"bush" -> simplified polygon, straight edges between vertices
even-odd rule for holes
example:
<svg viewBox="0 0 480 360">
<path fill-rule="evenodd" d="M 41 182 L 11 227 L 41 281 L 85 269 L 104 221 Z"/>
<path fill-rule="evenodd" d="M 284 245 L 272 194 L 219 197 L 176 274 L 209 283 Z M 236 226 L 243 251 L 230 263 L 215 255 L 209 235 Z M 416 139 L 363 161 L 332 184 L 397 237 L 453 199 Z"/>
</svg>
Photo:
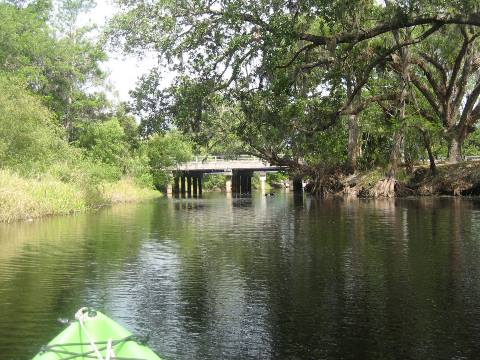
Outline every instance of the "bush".
<svg viewBox="0 0 480 360">
<path fill-rule="evenodd" d="M 206 191 L 224 190 L 225 189 L 226 177 L 223 175 L 210 174 L 212 175 L 207 175 L 203 177 L 202 189 Z"/>
<path fill-rule="evenodd" d="M 267 175 L 267 184 L 268 184 L 273 187 L 277 187 L 284 186 L 284 181 L 287 181 L 289 177 L 288 176 L 288 175 L 282 172 L 268 172 Z"/>
<path fill-rule="evenodd" d="M 147 152 L 149 160 L 149 164 L 154 186 L 159 189 L 164 187 L 171 181 L 170 170 L 168 169 L 175 167 L 176 164 L 189 161 L 192 159 L 192 144 L 183 136 L 177 132 L 171 132 L 164 135 L 156 134 L 150 138 L 147 144 Z"/>
<path fill-rule="evenodd" d="M 98 122 L 84 125 L 79 135 L 78 145 L 87 150 L 87 154 L 93 161 L 117 167 L 122 168 L 125 160 L 128 156 L 128 149 L 124 130 L 116 118 L 112 118 L 104 122 Z"/>
<path fill-rule="evenodd" d="M 0 72 L 0 166 L 14 169 L 24 174 L 29 173 L 40 173 L 46 171 L 52 163 L 62 160 L 69 151 L 67 142 L 63 138 L 63 132 L 55 124 L 55 119 L 53 113 L 43 106 L 39 98 L 26 90 L 20 80 Z"/>
</svg>

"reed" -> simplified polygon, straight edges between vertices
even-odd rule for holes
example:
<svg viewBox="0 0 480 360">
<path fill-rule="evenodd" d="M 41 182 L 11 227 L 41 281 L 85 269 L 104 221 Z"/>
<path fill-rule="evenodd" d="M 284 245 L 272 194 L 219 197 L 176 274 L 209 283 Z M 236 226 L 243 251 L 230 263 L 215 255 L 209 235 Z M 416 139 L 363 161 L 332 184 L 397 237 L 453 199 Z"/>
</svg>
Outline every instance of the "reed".
<svg viewBox="0 0 480 360">
<path fill-rule="evenodd" d="M 140 187 L 131 179 L 125 179 L 112 183 L 102 183 L 98 185 L 90 185 L 85 183 L 63 182 L 51 176 L 47 175 L 41 177 L 27 178 L 8 170 L 0 170 L 0 222 L 10 222 L 16 220 L 26 220 L 51 215 L 64 215 L 119 203 L 134 202 L 152 199 L 162 194 L 154 190 Z"/>
</svg>

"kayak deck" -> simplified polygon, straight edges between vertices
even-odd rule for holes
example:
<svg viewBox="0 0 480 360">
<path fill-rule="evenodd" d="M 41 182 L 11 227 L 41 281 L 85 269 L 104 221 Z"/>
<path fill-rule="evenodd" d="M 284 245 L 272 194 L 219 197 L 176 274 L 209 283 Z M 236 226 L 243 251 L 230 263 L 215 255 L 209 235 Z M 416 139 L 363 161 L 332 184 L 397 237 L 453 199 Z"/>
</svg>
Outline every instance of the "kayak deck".
<svg viewBox="0 0 480 360">
<path fill-rule="evenodd" d="M 130 332 L 108 317 L 100 312 L 87 309 L 81 309 L 78 313 L 81 317 L 71 324 L 48 344 L 42 348 L 41 352 L 34 357 L 33 360 L 82 360 L 86 359 L 109 360 L 161 360 L 152 350 L 136 341 L 137 340 Z"/>
</svg>

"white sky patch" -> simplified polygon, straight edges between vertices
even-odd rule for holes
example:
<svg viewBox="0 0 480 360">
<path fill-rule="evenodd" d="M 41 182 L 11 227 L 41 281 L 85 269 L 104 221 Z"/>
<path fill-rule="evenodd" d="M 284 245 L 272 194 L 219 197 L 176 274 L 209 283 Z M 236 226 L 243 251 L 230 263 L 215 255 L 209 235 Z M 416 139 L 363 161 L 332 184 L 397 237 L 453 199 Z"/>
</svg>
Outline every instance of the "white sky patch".
<svg viewBox="0 0 480 360">
<path fill-rule="evenodd" d="M 157 66 L 157 58 L 155 54 L 151 53 L 147 53 L 141 58 L 135 55 L 126 55 L 119 51 L 108 51 L 109 60 L 102 64 L 102 69 L 107 72 L 107 94 L 110 100 L 117 102 L 130 100 L 129 91 L 134 89 L 138 80 L 143 74 L 148 73 L 150 69 Z M 97 0 L 97 6 L 89 12 L 82 15 L 79 19 L 79 25 L 96 24 L 101 30 L 118 10 L 111 0 Z M 174 75 L 164 74 L 165 82 L 171 82 Z"/>
</svg>

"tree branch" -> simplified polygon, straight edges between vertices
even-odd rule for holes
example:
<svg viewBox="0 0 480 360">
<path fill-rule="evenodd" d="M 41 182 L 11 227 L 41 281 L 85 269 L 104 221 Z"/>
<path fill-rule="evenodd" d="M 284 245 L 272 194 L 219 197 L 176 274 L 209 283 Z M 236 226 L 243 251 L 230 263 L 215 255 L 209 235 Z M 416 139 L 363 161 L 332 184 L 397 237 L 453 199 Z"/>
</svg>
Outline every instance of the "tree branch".
<svg viewBox="0 0 480 360">
<path fill-rule="evenodd" d="M 356 115 L 358 114 L 371 104 L 375 102 L 379 102 L 386 101 L 388 100 L 393 101 L 397 99 L 399 95 L 398 93 L 391 93 L 393 94 L 388 94 L 372 96 L 367 98 L 363 98 L 360 102 L 356 103 L 355 106 L 351 106 L 347 109 L 341 111 L 342 116 L 343 115 Z"/>
<path fill-rule="evenodd" d="M 442 80 L 445 87 L 447 86 L 448 78 L 447 74 L 447 70 L 435 59 L 428 54 L 423 52 L 419 55 L 426 61 L 435 67 L 440 74 Z"/>
<path fill-rule="evenodd" d="M 411 73 L 410 78 L 412 82 L 415 86 L 422 94 L 428 102 L 430 105 L 433 111 L 441 118 L 442 118 L 441 113 L 439 110 L 439 106 L 436 101 L 433 95 L 423 83 L 420 79 L 413 74 L 412 75 Z"/>
<path fill-rule="evenodd" d="M 472 111 L 480 95 L 480 81 L 479 81 L 474 88 L 468 97 L 460 118 L 459 125 L 464 124 L 468 126 L 471 125 L 471 121 L 468 121 L 471 119 Z"/>
<path fill-rule="evenodd" d="M 295 61 L 302 53 L 312 49 L 316 47 L 316 45 L 314 44 L 309 44 L 305 46 L 304 46 L 298 50 L 297 50 L 293 56 L 286 64 L 280 65 L 279 64 L 278 68 L 286 68 L 291 66 Z"/>
<path fill-rule="evenodd" d="M 358 43 L 395 30 L 421 25 L 438 25 L 437 29 L 441 26 L 448 24 L 463 24 L 467 25 L 480 26 L 480 12 L 476 12 L 468 15 L 448 15 L 426 16 L 419 16 L 412 19 L 396 18 L 390 21 L 376 26 L 370 29 L 363 31 L 356 30 L 358 31 L 345 32 L 332 36 L 324 36 L 307 33 L 300 33 L 299 38 L 320 46 L 332 44 L 345 44 Z"/>
<path fill-rule="evenodd" d="M 426 64 L 423 60 L 417 58 L 412 60 L 412 63 L 416 64 L 422 71 L 427 79 L 434 92 L 436 96 L 440 99 L 444 98 L 444 94 L 436 81 L 432 73 L 428 68 Z"/>
<path fill-rule="evenodd" d="M 435 24 L 427 30 L 422 34 L 416 38 L 406 41 L 402 43 L 398 44 L 384 52 L 375 58 L 367 67 L 361 79 L 356 85 L 349 96 L 345 105 L 345 107 L 349 106 L 353 101 L 355 97 L 361 90 L 368 80 L 372 70 L 388 57 L 392 55 L 395 52 L 401 49 L 406 46 L 414 45 L 424 40 L 430 36 L 438 30 L 442 25 L 438 24 Z"/>
<path fill-rule="evenodd" d="M 446 96 L 447 99 L 450 99 L 451 95 L 452 95 L 454 86 L 457 80 L 457 78 L 461 65 L 462 62 L 466 54 L 468 47 L 469 42 L 464 32 L 462 32 L 464 35 L 464 39 L 461 50 L 459 52 L 455 60 L 454 65 L 450 79 L 447 89 Z"/>
</svg>

